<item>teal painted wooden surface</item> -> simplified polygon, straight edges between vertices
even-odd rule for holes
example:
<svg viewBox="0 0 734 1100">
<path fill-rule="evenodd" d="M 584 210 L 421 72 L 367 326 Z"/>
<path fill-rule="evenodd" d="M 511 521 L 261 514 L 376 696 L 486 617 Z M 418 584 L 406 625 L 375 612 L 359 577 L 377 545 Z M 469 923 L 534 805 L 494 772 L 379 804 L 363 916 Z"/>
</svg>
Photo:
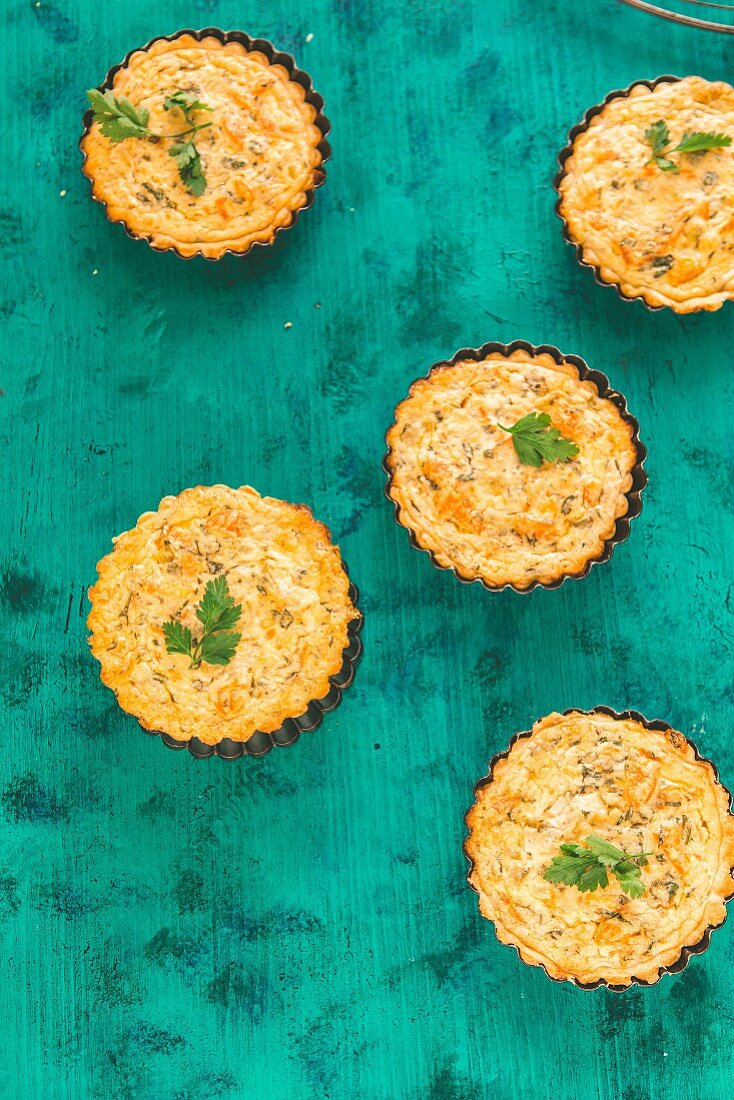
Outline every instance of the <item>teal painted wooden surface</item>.
<svg viewBox="0 0 734 1100">
<path fill-rule="evenodd" d="M 620 996 L 556 985 L 497 943 L 465 883 L 462 816 L 490 756 L 538 715 L 571 705 L 633 706 L 676 723 L 719 763 L 723 780 L 733 785 L 734 487 L 732 432 L 734 308 L 683 320 L 622 302 L 577 266 L 552 211 L 554 158 L 568 127 L 609 90 L 665 71 L 731 78 L 729 41 L 660 24 L 607 0 L 504 0 L 500 3 L 367 0 L 119 3 L 7 4 L 2 206 L 2 592 L 3 751 L 0 760 L 0 1095 L 10 1098 L 365 1098 L 369 1100 L 720 1100 L 730 1094 L 734 1013 L 734 923 L 679 977 Z M 332 527 L 364 596 L 366 652 L 354 686 L 319 732 L 260 761 L 196 762 L 145 736 L 101 685 L 85 644 L 86 589 L 111 538 L 167 493 L 216 480 L 307 503 Z M 650 490 L 630 540 L 584 582 L 522 598 L 461 586 L 411 549 L 382 495 L 383 433 L 410 380 L 459 346 L 521 337 L 583 354 L 627 394 L 649 448 Z M 130 48 L 156 34 L 208 23 L 244 28 L 294 52 L 325 97 L 334 128 L 328 183 L 294 232 L 246 262 L 184 263 L 129 241 L 90 200 L 76 148 L 84 91 Z"/>
</svg>

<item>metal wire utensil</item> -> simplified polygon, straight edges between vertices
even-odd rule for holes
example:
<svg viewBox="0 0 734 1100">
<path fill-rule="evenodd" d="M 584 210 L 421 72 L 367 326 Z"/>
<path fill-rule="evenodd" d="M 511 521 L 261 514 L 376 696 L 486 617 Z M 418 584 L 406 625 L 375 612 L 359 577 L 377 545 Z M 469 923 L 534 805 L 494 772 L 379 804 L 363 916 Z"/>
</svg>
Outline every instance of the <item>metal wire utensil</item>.
<svg viewBox="0 0 734 1100">
<path fill-rule="evenodd" d="M 667 7 L 662 7 L 644 0 L 621 0 L 622 3 L 644 12 L 682 25 L 689 26 L 704 30 L 728 34 L 734 34 L 734 21 L 728 23 L 705 19 L 692 15 L 671 10 Z M 677 0 L 682 5 L 691 5 L 731 13 L 734 17 L 734 5 L 717 2 L 713 0 Z"/>
</svg>

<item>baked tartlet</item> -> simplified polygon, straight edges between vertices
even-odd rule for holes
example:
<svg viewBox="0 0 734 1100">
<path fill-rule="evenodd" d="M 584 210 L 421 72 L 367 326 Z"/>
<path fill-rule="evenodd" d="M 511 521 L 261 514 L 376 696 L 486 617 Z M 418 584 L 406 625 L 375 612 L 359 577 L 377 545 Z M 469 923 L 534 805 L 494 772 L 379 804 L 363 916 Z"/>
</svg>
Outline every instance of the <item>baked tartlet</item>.
<svg viewBox="0 0 734 1100">
<path fill-rule="evenodd" d="M 604 984 L 616 989 L 657 982 L 662 973 L 682 970 L 690 956 L 706 949 L 711 931 L 726 919 L 725 903 L 734 893 L 734 822 L 730 797 L 713 768 L 684 736 L 662 722 L 649 722 L 635 712 L 616 713 L 604 707 L 587 712 L 573 710 L 540 719 L 530 731 L 514 736 L 509 749 L 492 760 L 489 775 L 475 787 L 476 800 L 465 818 L 469 831 L 464 848 L 471 865 L 469 882 L 478 894 L 481 913 L 494 922 L 499 941 L 514 946 L 525 963 L 543 966 L 550 977 L 588 987 Z M 550 870 L 563 845 L 583 845 L 591 835 L 636 858 L 638 890 L 626 891 L 610 868 L 596 888 L 561 885 Z"/>
<path fill-rule="evenodd" d="M 411 385 L 408 397 L 397 406 L 395 422 L 387 432 L 387 495 L 395 504 L 396 520 L 410 531 L 412 545 L 429 553 L 435 566 L 450 569 L 463 581 L 480 580 L 487 588 L 527 592 L 537 586 L 557 587 L 568 577 L 585 576 L 593 563 L 608 560 L 614 545 L 628 537 L 630 520 L 639 513 L 646 476 L 642 465 L 646 452 L 639 440 L 637 422 L 627 411 L 624 397 L 609 388 L 608 379 L 573 355 L 564 356 L 557 348 L 516 341 L 509 345 L 489 343 L 478 349 L 463 349 Z M 513 436 L 507 431 L 524 417 L 544 417 L 579 452 L 564 461 L 543 461 L 539 468 L 522 461 Z"/>
<path fill-rule="evenodd" d="M 99 562 L 97 583 L 88 592 L 93 607 L 88 619 L 91 651 L 101 664 L 101 680 L 115 691 L 120 707 L 136 717 L 144 729 L 164 734 L 175 743 L 242 743 L 258 736 L 258 751 L 266 751 L 261 739 L 306 714 L 314 701 L 327 700 L 331 710 L 334 686 L 346 686 L 342 674 L 346 655 L 357 656 L 352 639 L 361 622 L 345 567 L 325 525 L 316 521 L 307 507 L 260 496 L 253 488 L 196 487 L 163 499 L 157 511 L 142 514 L 135 527 L 114 539 L 114 550 Z M 193 647 L 210 629 L 214 613 L 202 602 L 207 592 L 219 598 L 227 620 L 204 657 Z M 188 631 L 191 653 L 170 639 L 179 631 Z M 229 660 L 215 662 L 223 641 Z M 289 743 L 293 737 L 275 738 L 276 743 Z"/>
<path fill-rule="evenodd" d="M 204 105 L 192 114 L 193 122 L 211 124 L 194 135 L 206 187 L 195 194 L 182 182 L 170 141 L 136 137 L 115 141 L 104 135 L 91 110 L 84 115 L 85 130 L 80 143 L 84 174 L 91 180 L 93 197 L 105 205 L 109 220 L 123 223 L 130 236 L 147 240 L 156 250 L 172 249 L 185 258 L 198 254 L 216 260 L 228 251 L 241 254 L 256 244 L 270 244 L 278 231 L 294 223 L 300 211 L 312 204 L 314 189 L 323 184 L 330 149 L 325 137 L 329 129 L 321 97 L 313 91 L 309 76 L 296 68 L 293 59 L 263 40 L 253 40 L 243 32 L 184 31 L 169 38 L 158 38 L 131 53 L 111 71 L 98 91 L 129 101 L 135 111 L 149 112 L 147 126 L 155 135 L 175 135 L 188 126 L 182 111 L 172 107 L 169 99 L 181 94 Z"/>
<path fill-rule="evenodd" d="M 559 194 L 557 211 L 564 222 L 567 239 L 576 246 L 580 262 L 593 268 L 600 283 L 615 285 L 624 298 L 641 298 L 653 309 L 666 306 L 679 313 L 717 309 L 734 294 L 734 220 L 730 198 L 734 181 L 734 145 L 685 154 L 676 148 L 686 135 L 713 134 L 728 140 L 734 138 L 734 88 L 724 82 L 710 82 L 694 75 L 681 79 L 667 75 L 652 82 L 643 81 L 609 95 L 600 105 L 590 108 L 581 124 L 570 130 L 569 143 L 559 157 L 561 169 L 554 183 Z"/>
</svg>

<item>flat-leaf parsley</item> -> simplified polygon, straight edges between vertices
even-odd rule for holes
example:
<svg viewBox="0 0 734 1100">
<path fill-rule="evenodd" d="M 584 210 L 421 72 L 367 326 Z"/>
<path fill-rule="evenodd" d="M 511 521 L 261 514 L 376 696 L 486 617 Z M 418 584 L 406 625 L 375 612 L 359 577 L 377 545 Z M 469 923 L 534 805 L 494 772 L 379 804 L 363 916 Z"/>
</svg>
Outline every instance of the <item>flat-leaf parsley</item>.
<svg viewBox="0 0 734 1100">
<path fill-rule="evenodd" d="M 191 193 L 197 196 L 201 195 L 206 187 L 206 180 L 202 167 L 199 153 L 194 143 L 193 137 L 197 131 L 211 124 L 194 124 L 193 113 L 200 110 L 212 111 L 208 105 L 185 92 L 179 91 L 164 101 L 164 109 L 168 111 L 176 109 L 181 110 L 190 128 L 191 137 L 186 141 L 172 145 L 169 152 L 176 162 L 181 180 Z"/>
<path fill-rule="evenodd" d="M 566 843 L 560 845 L 562 855 L 553 857 L 551 864 L 544 872 L 543 878 L 551 883 L 575 886 L 581 891 L 592 891 L 608 886 L 608 871 L 614 874 L 624 892 L 634 899 L 644 895 L 645 887 L 641 880 L 641 868 L 647 865 L 649 853 L 626 853 L 598 836 L 591 835 L 586 838 L 585 845 Z"/>
<path fill-rule="evenodd" d="M 162 628 L 166 643 L 167 652 L 174 654 L 184 654 L 190 658 L 190 668 L 198 668 L 202 662 L 218 665 L 226 665 L 233 657 L 242 634 L 233 631 L 241 616 L 242 606 L 236 604 L 229 592 L 226 576 L 222 575 L 207 583 L 203 597 L 196 609 L 196 617 L 202 625 L 201 638 L 194 637 L 190 629 L 177 620 L 171 620 L 163 624 Z"/>
<path fill-rule="evenodd" d="M 653 151 L 648 163 L 654 162 L 664 172 L 679 172 L 679 165 L 668 158 L 670 154 L 678 152 L 687 154 L 731 146 L 732 137 L 720 133 L 695 131 L 684 133 L 678 145 L 671 149 L 669 148 L 670 142 L 669 130 L 666 122 L 662 118 L 645 130 L 645 138 Z"/>
<path fill-rule="evenodd" d="M 565 461 L 576 456 L 580 451 L 576 444 L 562 436 L 559 429 L 551 426 L 550 414 L 533 412 L 523 417 L 510 428 L 498 423 L 498 427 L 512 436 L 515 449 L 522 463 L 539 468 L 544 461 L 553 462 Z"/>
<path fill-rule="evenodd" d="M 115 143 L 131 138 L 137 138 L 176 141 L 168 151 L 176 163 L 182 184 L 195 196 L 201 195 L 206 187 L 206 180 L 194 138 L 198 132 L 211 126 L 211 122 L 196 123 L 193 116 L 196 111 L 211 111 L 211 107 L 184 91 L 179 91 L 165 99 L 163 106 L 166 111 L 177 110 L 181 111 L 187 124 L 186 129 L 170 134 L 155 133 L 148 128 L 149 111 L 142 107 L 135 108 L 125 97 L 115 97 L 110 89 L 103 93 L 93 88 L 86 93 L 92 107 L 94 120 L 98 123 L 102 134 Z"/>
</svg>

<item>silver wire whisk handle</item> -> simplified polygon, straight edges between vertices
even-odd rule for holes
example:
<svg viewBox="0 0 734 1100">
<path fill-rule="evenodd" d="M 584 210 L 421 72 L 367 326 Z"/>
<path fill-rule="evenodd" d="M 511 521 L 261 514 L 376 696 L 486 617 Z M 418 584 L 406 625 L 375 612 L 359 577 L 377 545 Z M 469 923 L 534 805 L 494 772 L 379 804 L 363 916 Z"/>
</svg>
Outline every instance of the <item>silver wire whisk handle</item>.
<svg viewBox="0 0 734 1100">
<path fill-rule="evenodd" d="M 701 18 L 691 15 L 679 13 L 644 0 L 621 0 L 622 3 L 649 14 L 660 17 L 679 24 L 709 31 L 730 34 L 734 34 L 734 23 L 729 24 Z M 714 2 L 714 0 L 680 0 L 684 3 L 725 11 L 734 12 L 734 5 Z"/>
</svg>

